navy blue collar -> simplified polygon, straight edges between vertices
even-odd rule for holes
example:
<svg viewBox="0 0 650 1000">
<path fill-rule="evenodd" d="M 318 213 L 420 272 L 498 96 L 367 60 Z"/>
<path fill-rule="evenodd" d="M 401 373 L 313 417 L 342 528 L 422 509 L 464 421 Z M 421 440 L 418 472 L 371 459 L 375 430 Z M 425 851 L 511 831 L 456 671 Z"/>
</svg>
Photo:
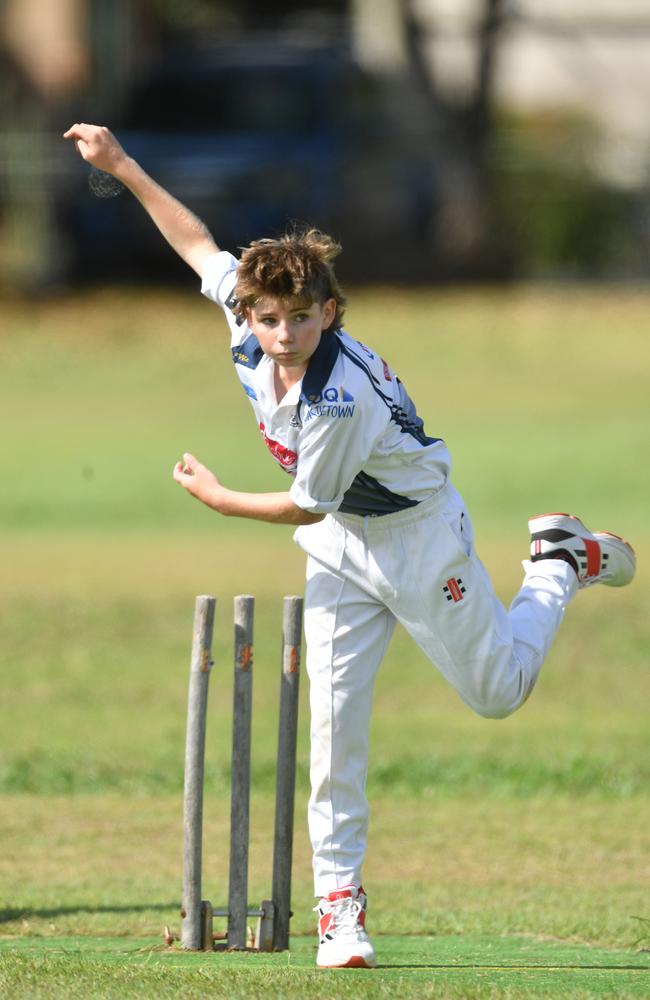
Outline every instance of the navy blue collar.
<svg viewBox="0 0 650 1000">
<path fill-rule="evenodd" d="M 341 349 L 341 345 L 337 332 L 324 332 L 321 337 L 320 343 L 309 361 L 308 367 L 302 381 L 301 401 L 309 405 L 320 400 L 324 389 L 329 379 Z"/>
</svg>

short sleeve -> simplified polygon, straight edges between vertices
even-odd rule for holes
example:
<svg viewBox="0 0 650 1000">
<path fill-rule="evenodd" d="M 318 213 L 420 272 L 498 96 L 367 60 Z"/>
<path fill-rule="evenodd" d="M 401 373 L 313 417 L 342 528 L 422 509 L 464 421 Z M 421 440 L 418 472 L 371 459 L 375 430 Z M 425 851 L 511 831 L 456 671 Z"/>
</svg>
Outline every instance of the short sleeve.
<svg viewBox="0 0 650 1000">
<path fill-rule="evenodd" d="M 204 264 L 202 275 L 202 294 L 220 306 L 224 311 L 231 333 L 231 344 L 236 345 L 242 343 L 250 333 L 249 327 L 235 311 L 236 303 L 234 293 L 237 277 L 238 260 L 227 251 L 221 251 L 207 258 Z"/>
<path fill-rule="evenodd" d="M 235 257 L 227 251 L 220 251 L 208 257 L 203 264 L 201 293 L 216 303 L 224 307 L 232 293 L 236 282 L 236 271 L 238 263 Z"/>
</svg>

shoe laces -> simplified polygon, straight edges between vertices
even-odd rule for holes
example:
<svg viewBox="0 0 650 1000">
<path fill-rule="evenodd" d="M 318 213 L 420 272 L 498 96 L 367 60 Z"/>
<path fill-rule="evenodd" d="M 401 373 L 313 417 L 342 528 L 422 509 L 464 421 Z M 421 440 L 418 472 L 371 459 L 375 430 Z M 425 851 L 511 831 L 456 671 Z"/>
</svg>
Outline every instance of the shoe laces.
<svg viewBox="0 0 650 1000">
<path fill-rule="evenodd" d="M 321 914 L 330 913 L 332 919 L 327 931 L 345 934 L 353 934 L 363 930 L 358 918 L 364 909 L 364 904 L 359 898 L 345 897 L 334 901 L 323 899 L 314 907 L 314 911 Z"/>
</svg>

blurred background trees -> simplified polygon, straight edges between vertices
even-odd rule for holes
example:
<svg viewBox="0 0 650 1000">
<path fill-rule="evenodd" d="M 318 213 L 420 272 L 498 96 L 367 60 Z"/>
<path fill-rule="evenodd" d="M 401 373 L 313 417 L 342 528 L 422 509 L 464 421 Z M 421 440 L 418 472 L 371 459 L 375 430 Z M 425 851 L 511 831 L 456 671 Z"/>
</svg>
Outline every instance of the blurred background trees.
<svg viewBox="0 0 650 1000">
<path fill-rule="evenodd" d="M 88 194 L 86 169 L 59 136 L 71 121 L 108 122 L 143 165 L 206 220 L 221 244 L 233 250 L 258 234 L 281 230 L 289 219 L 302 218 L 332 230 L 344 242 L 343 277 L 360 281 L 508 280 L 518 278 L 646 278 L 650 267 L 650 13 L 644 0 L 331 0 L 321 2 L 237 0 L 6 0 L 0 10 L 0 258 L 3 287 L 36 292 L 80 282 L 187 279 L 131 198 L 101 201 Z"/>
</svg>

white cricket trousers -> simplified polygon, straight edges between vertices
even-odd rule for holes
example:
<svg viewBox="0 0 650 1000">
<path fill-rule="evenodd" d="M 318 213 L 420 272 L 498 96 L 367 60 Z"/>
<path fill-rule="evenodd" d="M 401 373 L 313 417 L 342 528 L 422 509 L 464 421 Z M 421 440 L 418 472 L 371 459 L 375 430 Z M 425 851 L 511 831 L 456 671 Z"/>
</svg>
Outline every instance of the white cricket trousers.
<svg viewBox="0 0 650 1000">
<path fill-rule="evenodd" d="M 529 696 L 570 599 L 577 591 L 577 576 L 567 564 L 556 559 L 524 564 L 525 580 L 507 612 L 496 596 L 486 570 L 474 552 L 471 523 L 458 492 L 448 483 L 435 496 L 413 508 L 380 517 L 333 514 L 316 524 L 298 528 L 294 539 L 308 554 L 305 600 L 305 627 L 311 710 L 311 792 L 308 815 L 313 854 L 315 892 L 318 897 L 350 883 L 361 885 L 361 870 L 367 842 L 368 808 L 365 790 L 368 761 L 368 739 L 374 679 L 395 625 L 398 620 L 463 699 L 479 715 L 498 719 L 513 713 Z"/>
</svg>

